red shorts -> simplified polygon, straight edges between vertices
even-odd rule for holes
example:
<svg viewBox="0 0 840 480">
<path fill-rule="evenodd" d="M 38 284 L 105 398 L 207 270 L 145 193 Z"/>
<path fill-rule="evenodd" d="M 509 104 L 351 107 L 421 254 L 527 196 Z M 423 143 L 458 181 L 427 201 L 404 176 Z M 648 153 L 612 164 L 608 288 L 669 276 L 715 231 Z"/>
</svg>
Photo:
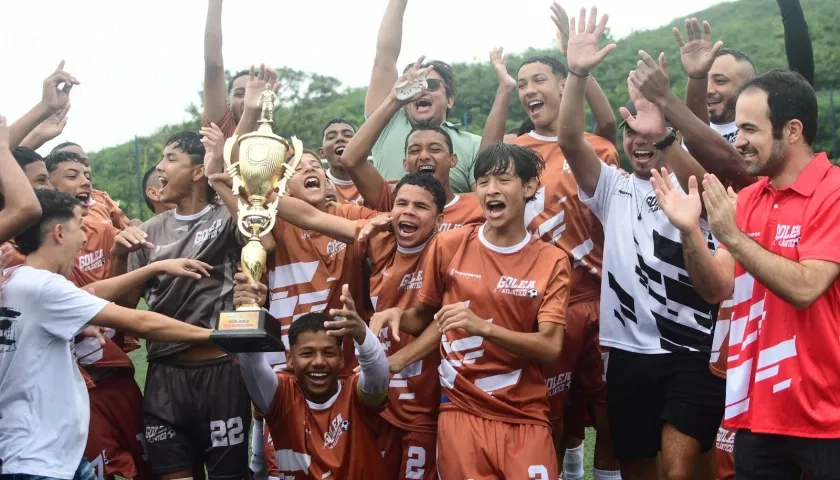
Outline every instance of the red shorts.
<svg viewBox="0 0 840 480">
<path fill-rule="evenodd" d="M 142 419 L 142 394 L 130 371 L 126 370 L 117 372 L 97 382 L 95 387 L 89 390 L 91 411 L 88 440 L 85 450 L 85 457 L 92 463 L 98 478 L 118 476 L 126 478 L 143 479 L 154 479 L 145 450 L 145 443 Z"/>
<path fill-rule="evenodd" d="M 550 409 L 549 418 L 551 422 L 555 423 L 563 418 L 566 401 L 573 383 L 582 388 L 586 402 L 606 402 L 606 388 L 604 364 L 599 347 L 599 329 L 600 299 L 577 302 L 569 306 L 566 317 L 566 327 L 561 355 L 557 362 L 543 369 L 543 374 L 546 379 Z"/>
<path fill-rule="evenodd" d="M 440 478 L 447 479 L 451 478 L 480 480 L 501 478 L 539 480 L 553 480 L 558 478 L 558 468 L 556 455 L 550 429 L 546 426 L 529 424 L 514 424 L 485 419 L 462 411 L 441 411 L 438 422 L 438 471 Z"/>
<path fill-rule="evenodd" d="M 734 442 L 735 432 L 723 427 L 722 423 L 719 429 L 715 444 L 715 474 L 716 480 L 735 480 L 734 459 Z"/>
<path fill-rule="evenodd" d="M 389 474 L 388 478 L 401 480 L 412 479 L 434 480 L 438 478 L 436 460 L 437 433 L 407 431 L 392 425 L 386 421 L 382 419 L 376 439 L 378 448 L 382 452 L 386 467 Z"/>
</svg>

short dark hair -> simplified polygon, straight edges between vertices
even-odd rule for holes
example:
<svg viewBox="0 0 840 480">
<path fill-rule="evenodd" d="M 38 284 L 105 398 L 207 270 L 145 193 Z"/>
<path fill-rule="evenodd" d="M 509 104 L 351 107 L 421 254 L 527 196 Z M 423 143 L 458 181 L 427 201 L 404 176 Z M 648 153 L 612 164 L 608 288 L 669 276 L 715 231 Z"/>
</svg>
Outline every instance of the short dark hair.
<svg viewBox="0 0 840 480">
<path fill-rule="evenodd" d="M 522 67 L 529 64 L 538 63 L 543 64 L 550 67 L 554 75 L 564 78 L 568 77 L 568 69 L 561 61 L 553 57 L 542 55 L 532 56 L 525 59 L 520 66 L 518 70 L 521 70 Z"/>
<path fill-rule="evenodd" d="M 237 79 L 243 76 L 248 76 L 250 75 L 250 71 L 251 70 L 247 69 L 246 70 L 242 70 L 238 72 L 233 76 L 229 82 L 228 87 L 228 95 L 230 95 L 232 91 L 233 85 L 236 79 Z"/>
<path fill-rule="evenodd" d="M 80 156 L 74 152 L 66 151 L 56 151 L 49 154 L 44 160 L 48 172 L 51 173 L 57 169 L 59 164 L 66 162 L 73 162 L 85 165 L 84 161 L 81 156 Z"/>
<path fill-rule="evenodd" d="M 433 60 L 422 64 L 422 67 L 425 68 L 431 65 L 434 67 L 434 71 L 439 74 L 443 82 L 447 97 L 450 98 L 455 97 L 457 88 L 456 79 L 454 72 L 451 66 L 445 62 L 437 60 Z M 403 73 L 404 74 L 415 64 L 411 63 L 404 68 Z"/>
<path fill-rule="evenodd" d="M 419 131 L 433 131 L 442 135 L 445 139 L 450 155 L 454 153 L 453 143 L 451 137 L 441 126 L 430 123 L 418 123 L 420 124 L 414 125 L 406 137 L 405 142 L 404 151 L 406 154 L 409 144 L 409 138 L 415 133 Z"/>
<path fill-rule="evenodd" d="M 539 154 L 527 148 L 511 144 L 505 144 L 500 142 L 488 146 L 477 155 L 473 173 L 476 180 L 484 176 L 501 174 L 507 172 L 512 165 L 517 175 L 524 183 L 534 178 L 539 179 L 545 167 L 545 162 Z M 526 199 L 526 203 L 536 198 L 536 194 Z"/>
<path fill-rule="evenodd" d="M 813 88 L 803 76 L 796 72 L 780 69 L 774 69 L 751 79 L 742 86 L 737 95 L 749 90 L 757 90 L 764 91 L 767 95 L 767 102 L 773 137 L 781 140 L 783 127 L 790 121 L 795 119 L 800 121 L 803 126 L 803 135 L 806 144 L 810 146 L 816 137 L 818 125 L 818 103 L 816 94 Z"/>
<path fill-rule="evenodd" d="M 200 142 L 201 138 L 198 133 L 190 131 L 181 131 L 170 136 L 166 141 L 164 145 L 169 146 L 171 145 L 189 156 L 193 165 L 203 164 L 205 153 L 204 145 Z"/>
<path fill-rule="evenodd" d="M 755 71 L 755 65 L 752 59 L 748 55 L 743 52 L 739 50 L 728 48 L 722 48 L 716 53 L 716 58 L 728 55 L 734 57 L 737 62 L 747 62 Z"/>
<path fill-rule="evenodd" d="M 322 129 L 322 138 L 325 136 L 327 129 L 331 126 L 335 124 L 345 124 L 351 127 L 354 133 L 357 131 L 357 126 L 345 118 L 339 117 L 334 117 L 327 122 Z"/>
<path fill-rule="evenodd" d="M 398 191 L 405 185 L 411 185 L 420 187 L 432 194 L 435 204 L 438 209 L 438 214 L 442 213 L 446 204 L 446 195 L 442 184 L 433 174 L 416 172 L 405 175 L 397 184 L 394 190 L 394 198 L 396 198 Z"/>
<path fill-rule="evenodd" d="M 39 162 L 44 162 L 44 158 L 39 154 L 35 151 L 27 147 L 19 146 L 13 150 L 13 156 L 21 168 L 24 169 L 28 165 L 32 163 Z"/>
<path fill-rule="evenodd" d="M 290 348 L 294 346 L 297 342 L 299 335 L 305 332 L 316 332 L 327 331 L 324 323 L 334 320 L 330 317 L 322 312 L 311 312 L 303 315 L 293 322 L 288 333 L 288 339 Z M 340 348 L 344 337 L 335 337 Z"/>
<path fill-rule="evenodd" d="M 67 147 L 74 146 L 79 148 L 82 149 L 82 147 L 78 144 L 74 142 L 70 141 L 67 141 L 60 143 L 53 148 L 50 153 L 54 153 L 59 151 Z"/>
<path fill-rule="evenodd" d="M 144 175 L 142 183 L 142 187 L 144 200 L 148 208 L 153 212 L 155 211 L 154 205 L 152 199 L 147 195 L 146 190 L 148 187 L 149 180 L 151 179 L 153 174 L 156 174 L 156 167 L 150 167 Z"/>
<path fill-rule="evenodd" d="M 68 221 L 74 217 L 74 208 L 80 205 L 78 200 L 64 193 L 50 189 L 35 189 L 35 194 L 39 201 L 42 210 L 42 214 L 38 221 L 15 237 L 15 244 L 22 255 L 30 255 L 41 247 L 44 237 L 55 223 Z"/>
</svg>

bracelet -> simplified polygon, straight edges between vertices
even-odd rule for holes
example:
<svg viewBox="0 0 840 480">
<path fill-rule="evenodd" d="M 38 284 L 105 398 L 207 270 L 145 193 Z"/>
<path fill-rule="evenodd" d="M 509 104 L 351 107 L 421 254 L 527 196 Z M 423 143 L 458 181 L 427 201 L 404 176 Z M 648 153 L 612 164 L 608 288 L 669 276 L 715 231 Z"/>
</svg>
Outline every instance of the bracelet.
<svg viewBox="0 0 840 480">
<path fill-rule="evenodd" d="M 701 76 L 694 76 L 688 75 L 688 78 L 698 80 L 704 80 L 708 78 L 708 74 Z"/>
<path fill-rule="evenodd" d="M 575 72 L 570 69 L 567 69 L 569 73 L 570 74 L 579 78 L 587 78 L 589 77 L 589 73 L 585 74 L 587 75 L 582 75 Z"/>
</svg>

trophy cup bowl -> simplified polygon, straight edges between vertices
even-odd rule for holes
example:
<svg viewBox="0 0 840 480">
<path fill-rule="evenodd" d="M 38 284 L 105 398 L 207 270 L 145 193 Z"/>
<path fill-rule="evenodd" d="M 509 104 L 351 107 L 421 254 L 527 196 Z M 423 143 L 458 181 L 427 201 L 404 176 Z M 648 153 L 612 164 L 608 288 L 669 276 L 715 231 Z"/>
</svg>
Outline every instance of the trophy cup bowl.
<svg viewBox="0 0 840 480">
<path fill-rule="evenodd" d="M 288 179 L 293 175 L 302 154 L 302 143 L 292 136 L 292 144 L 272 132 L 273 110 L 276 97 L 268 84 L 260 99 L 262 114 L 259 130 L 239 137 L 233 136 L 226 141 L 224 155 L 227 170 L 233 180 L 233 194 L 239 196 L 237 225 L 246 242 L 241 253 L 242 270 L 251 282 L 260 282 L 266 269 L 267 252 L 260 243 L 260 237 L 271 233 L 275 222 L 278 202 L 285 192 Z M 256 304 L 239 305 L 234 311 L 221 312 L 215 322 L 211 340 L 225 350 L 235 352 L 284 351 L 280 322 L 273 318 L 267 310 Z M 239 145 L 238 162 L 232 160 L 235 145 Z M 267 202 L 273 193 L 277 194 L 272 202 Z M 246 199 L 241 198 L 240 189 L 245 193 Z"/>
</svg>

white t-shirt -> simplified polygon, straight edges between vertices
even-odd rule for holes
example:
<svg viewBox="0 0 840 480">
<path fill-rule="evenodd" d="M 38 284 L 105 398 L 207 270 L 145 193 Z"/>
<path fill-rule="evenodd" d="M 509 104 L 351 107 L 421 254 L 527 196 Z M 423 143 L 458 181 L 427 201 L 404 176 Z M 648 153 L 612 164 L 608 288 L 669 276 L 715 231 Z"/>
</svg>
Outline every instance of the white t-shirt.
<svg viewBox="0 0 840 480">
<path fill-rule="evenodd" d="M 17 473 L 66 479 L 72 479 L 82 458 L 88 435 L 89 421 L 89 399 L 85 383 L 75 362 L 73 342 L 75 335 L 109 303 L 78 288 L 62 276 L 43 270 L 20 265 L 14 269 L 2 288 L 2 306 L 0 310 L 0 457 L 3 474 Z"/>
<path fill-rule="evenodd" d="M 695 290 L 685 269 L 679 230 L 671 224 L 660 208 L 650 182 L 602 163 L 597 187 L 592 198 L 579 190 L 579 198 L 604 225 L 605 239 L 601 290 L 600 339 L 601 345 L 644 354 L 656 354 L 680 351 L 710 351 L 712 327 L 716 319 L 717 307 L 706 303 Z M 711 250 L 716 248 L 715 242 L 708 229 L 704 228 Z M 679 186 L 676 176 L 671 174 L 672 181 Z"/>
<path fill-rule="evenodd" d="M 734 121 L 729 123 L 718 125 L 719 124 L 710 123 L 710 127 L 727 140 L 730 144 L 734 145 L 737 139 L 738 129 Z"/>
</svg>

